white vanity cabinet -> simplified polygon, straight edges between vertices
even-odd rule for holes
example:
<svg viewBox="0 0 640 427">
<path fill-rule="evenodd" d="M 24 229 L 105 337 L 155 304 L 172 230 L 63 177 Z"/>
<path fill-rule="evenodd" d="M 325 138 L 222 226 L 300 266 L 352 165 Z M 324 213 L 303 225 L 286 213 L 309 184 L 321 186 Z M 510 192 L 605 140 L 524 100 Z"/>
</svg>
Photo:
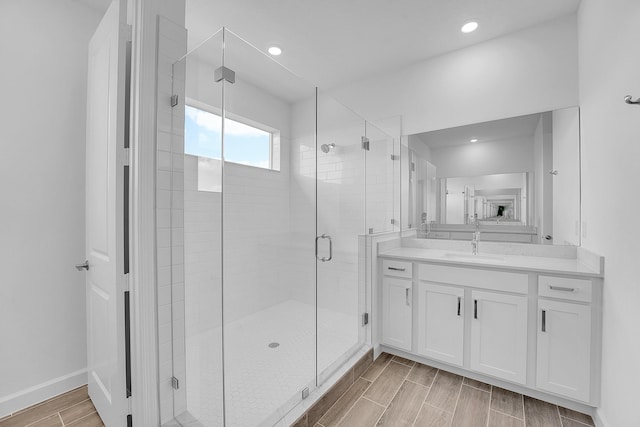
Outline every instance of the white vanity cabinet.
<svg viewBox="0 0 640 427">
<path fill-rule="evenodd" d="M 539 296 L 538 303 L 536 387 L 541 389 L 583 401 L 589 401 L 590 395 L 592 371 L 591 365 L 592 333 L 591 303 L 592 284 L 590 280 L 544 276 L 540 276 L 538 292 Z M 564 299 L 564 301 L 556 301 L 548 298 Z"/>
<path fill-rule="evenodd" d="M 473 317 L 471 325 L 471 351 L 470 366 L 472 370 L 521 384 L 526 384 L 527 354 L 527 309 L 528 297 L 491 292 L 473 290 L 471 294 L 473 306 Z"/>
<path fill-rule="evenodd" d="M 559 400 L 560 405 L 568 398 L 583 405 L 598 406 L 598 395 L 601 331 L 600 313 L 602 280 L 599 276 L 551 270 L 539 271 L 539 260 L 531 260 L 532 269 L 499 265 L 480 265 L 467 262 L 454 263 L 395 257 L 386 258 L 382 254 L 379 259 L 381 276 L 381 325 L 380 343 L 391 351 L 399 349 L 438 367 L 450 366 L 453 372 L 464 375 L 466 371 L 487 382 L 493 378 L 495 385 L 523 393 L 531 390 Z M 574 265 L 567 261 L 567 271 Z M 510 261 L 501 259 L 503 265 Z M 407 249 L 409 255 L 416 253 Z M 395 252 L 402 253 L 402 247 Z"/>
<path fill-rule="evenodd" d="M 382 282 L 382 342 L 390 346 L 409 351 L 412 349 L 412 309 L 413 303 L 412 264 L 406 262 L 385 260 L 383 263 L 384 276 Z"/>
<path fill-rule="evenodd" d="M 463 366 L 464 318 L 465 309 L 464 300 L 464 289 L 460 287 L 448 286 L 425 282 L 420 282 L 418 292 L 418 322 L 417 326 L 418 332 L 418 346 L 417 353 L 424 356 L 459 366 Z"/>
</svg>

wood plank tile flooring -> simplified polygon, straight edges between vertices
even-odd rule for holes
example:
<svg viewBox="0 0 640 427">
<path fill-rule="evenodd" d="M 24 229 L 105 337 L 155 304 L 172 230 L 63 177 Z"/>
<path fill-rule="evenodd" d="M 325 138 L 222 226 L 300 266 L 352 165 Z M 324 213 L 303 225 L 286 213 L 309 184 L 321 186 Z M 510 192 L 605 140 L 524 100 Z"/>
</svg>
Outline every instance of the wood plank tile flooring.
<svg viewBox="0 0 640 427">
<path fill-rule="evenodd" d="M 389 354 L 383 353 L 321 417 L 314 427 L 366 427 L 383 426 L 406 427 L 593 427 L 594 423 L 590 416 L 496 387 Z"/>
<path fill-rule="evenodd" d="M 82 427 L 105 427 L 88 395 L 87 386 L 83 386 L 15 413 L 9 416 L 0 419 L 0 427 L 63 427 L 67 426 Z"/>
</svg>

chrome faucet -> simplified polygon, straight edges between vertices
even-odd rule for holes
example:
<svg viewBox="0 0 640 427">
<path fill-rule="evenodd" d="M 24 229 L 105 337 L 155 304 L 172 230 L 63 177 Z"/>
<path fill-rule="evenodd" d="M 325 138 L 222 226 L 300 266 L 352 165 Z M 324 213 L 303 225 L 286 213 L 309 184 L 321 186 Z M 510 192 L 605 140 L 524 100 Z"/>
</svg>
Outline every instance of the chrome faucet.
<svg viewBox="0 0 640 427">
<path fill-rule="evenodd" d="M 472 254 L 474 255 L 478 255 L 478 249 L 480 237 L 479 225 L 478 216 L 476 212 L 474 215 L 475 227 L 475 231 L 473 235 L 473 240 L 471 241 L 472 249 Z"/>
</svg>

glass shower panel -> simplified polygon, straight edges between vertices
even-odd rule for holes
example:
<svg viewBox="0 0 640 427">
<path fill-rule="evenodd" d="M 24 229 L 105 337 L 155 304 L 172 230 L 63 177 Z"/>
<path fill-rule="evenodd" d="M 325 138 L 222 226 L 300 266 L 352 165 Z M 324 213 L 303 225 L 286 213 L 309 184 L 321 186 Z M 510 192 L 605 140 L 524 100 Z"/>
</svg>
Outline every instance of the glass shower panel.
<svg viewBox="0 0 640 427">
<path fill-rule="evenodd" d="M 365 302 L 364 288 L 359 281 L 359 235 L 364 234 L 364 201 L 365 152 L 362 146 L 365 124 L 362 118 L 325 94 L 319 93 L 317 106 L 317 192 L 318 196 L 317 213 L 318 252 L 317 269 L 317 298 L 318 380 L 320 384 L 363 345 L 365 338 L 365 330 L 360 320 Z"/>
<path fill-rule="evenodd" d="M 314 387 L 316 374 L 315 291 L 315 260 L 314 256 L 315 220 L 315 152 L 308 149 L 315 131 L 315 87 L 299 79 L 270 58 L 229 31 L 224 32 L 224 69 L 218 72 L 224 91 L 223 122 L 223 171 L 222 190 L 224 254 L 223 258 L 225 419 L 228 427 L 272 425 L 302 399 L 303 391 Z"/>
<path fill-rule="evenodd" d="M 399 170 L 399 150 L 394 138 L 369 122 L 366 122 L 366 136 L 369 141 L 369 149 L 366 153 L 366 223 L 367 233 L 390 232 L 398 229 L 399 218 L 396 218 L 396 207 L 395 196 L 397 192 L 394 187 L 395 177 L 395 172 Z"/>
<path fill-rule="evenodd" d="M 223 427 L 222 278 L 221 270 L 222 248 L 222 172 L 221 161 L 222 139 L 222 86 L 213 82 L 214 70 L 222 65 L 222 31 L 211 37 L 196 50 L 174 65 L 174 93 L 181 93 L 184 87 L 184 109 L 174 110 L 174 114 L 184 114 L 183 124 L 184 146 L 173 140 L 174 150 L 184 150 L 183 158 L 173 155 L 174 170 L 179 163 L 183 174 L 183 200 L 173 200 L 174 209 L 183 211 L 183 229 L 177 228 L 180 222 L 175 223 L 172 235 L 173 245 L 183 244 L 184 272 L 178 271 L 174 265 L 174 275 L 184 277 L 184 294 L 172 294 L 173 308 L 174 343 L 184 336 L 181 347 L 174 345 L 174 376 L 179 380 L 178 387 L 174 392 L 174 417 L 184 426 L 196 421 L 207 427 Z"/>
</svg>

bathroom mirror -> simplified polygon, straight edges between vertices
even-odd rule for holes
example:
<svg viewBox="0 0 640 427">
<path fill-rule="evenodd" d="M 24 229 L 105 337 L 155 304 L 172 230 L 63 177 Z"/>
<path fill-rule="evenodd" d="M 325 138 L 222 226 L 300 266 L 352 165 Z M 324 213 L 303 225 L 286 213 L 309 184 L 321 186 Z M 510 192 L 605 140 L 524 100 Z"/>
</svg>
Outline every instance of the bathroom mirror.
<svg viewBox="0 0 640 427">
<path fill-rule="evenodd" d="M 481 233 L 481 240 L 564 245 L 580 245 L 580 165 L 579 108 L 562 109 L 404 136 L 402 147 L 402 229 L 416 229 L 419 238 L 470 240 L 477 226 Z"/>
</svg>

